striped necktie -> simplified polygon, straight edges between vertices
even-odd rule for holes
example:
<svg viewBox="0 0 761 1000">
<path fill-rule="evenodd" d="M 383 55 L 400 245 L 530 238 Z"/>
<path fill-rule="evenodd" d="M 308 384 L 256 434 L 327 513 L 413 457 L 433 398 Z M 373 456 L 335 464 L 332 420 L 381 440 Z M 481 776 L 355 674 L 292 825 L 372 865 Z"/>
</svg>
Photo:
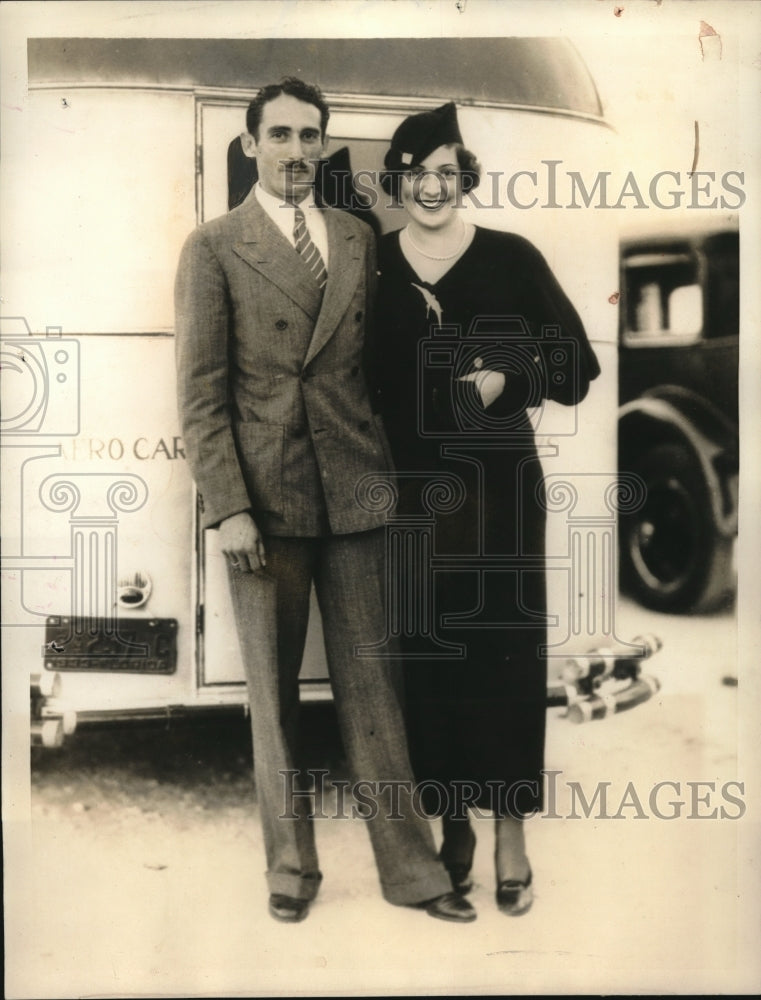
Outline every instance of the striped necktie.
<svg viewBox="0 0 761 1000">
<path fill-rule="evenodd" d="M 318 249 L 311 239 L 306 224 L 304 213 L 301 208 L 295 205 L 295 215 L 294 236 L 296 249 L 303 258 L 318 285 L 321 290 L 325 287 L 327 280 L 327 271 L 322 257 Z"/>
</svg>

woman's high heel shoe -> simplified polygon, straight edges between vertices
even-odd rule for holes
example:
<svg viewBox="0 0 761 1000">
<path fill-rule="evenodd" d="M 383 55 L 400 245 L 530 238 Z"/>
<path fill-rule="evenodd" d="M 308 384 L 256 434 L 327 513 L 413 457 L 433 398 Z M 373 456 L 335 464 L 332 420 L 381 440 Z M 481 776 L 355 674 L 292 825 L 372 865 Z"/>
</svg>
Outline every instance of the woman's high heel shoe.
<svg viewBox="0 0 761 1000">
<path fill-rule="evenodd" d="M 444 818 L 444 841 L 439 857 L 449 874 L 453 889 L 458 895 L 466 895 L 473 889 L 474 883 L 470 875 L 476 844 L 476 835 L 467 821 L 455 821 Z"/>
<path fill-rule="evenodd" d="M 460 895 L 466 895 L 472 891 L 474 883 L 470 875 L 470 865 L 460 864 L 455 863 L 445 867 L 450 877 L 452 885 L 454 891 Z"/>
<path fill-rule="evenodd" d="M 533 902 L 532 874 L 531 869 L 525 882 L 514 879 L 507 879 L 499 883 L 496 893 L 496 899 L 499 910 L 507 915 L 516 916 L 527 912 Z"/>
</svg>

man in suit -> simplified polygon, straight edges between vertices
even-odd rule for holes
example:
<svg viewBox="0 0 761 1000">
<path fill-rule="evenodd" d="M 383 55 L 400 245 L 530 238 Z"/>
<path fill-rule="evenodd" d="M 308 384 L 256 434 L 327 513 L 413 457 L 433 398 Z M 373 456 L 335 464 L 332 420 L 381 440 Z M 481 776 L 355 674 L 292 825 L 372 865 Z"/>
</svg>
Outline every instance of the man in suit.
<svg viewBox="0 0 761 1000">
<path fill-rule="evenodd" d="M 316 163 L 324 149 L 329 111 L 318 89 L 293 78 L 263 88 L 249 106 L 246 124 L 260 179 L 243 203 L 227 215 L 198 227 L 183 247 L 176 283 L 176 327 L 178 395 L 188 460 L 201 497 L 203 527 L 218 527 L 222 550 L 228 558 L 232 598 L 248 684 L 253 735 L 255 778 L 263 826 L 271 916 L 286 922 L 304 919 L 321 881 L 307 797 L 286 801 L 287 771 L 294 771 L 299 709 L 298 675 L 304 648 L 311 586 L 314 581 L 323 620 L 327 660 L 343 742 L 355 778 L 374 790 L 385 783 L 412 780 L 398 697 L 397 666 L 385 659 L 356 658 L 354 648 L 384 636 L 384 513 L 365 510 L 357 501 L 356 486 L 363 475 L 389 469 L 388 447 L 379 418 L 372 412 L 363 369 L 364 332 L 376 274 L 373 236 L 368 226 L 348 214 L 316 205 L 313 191 Z M 395 904 L 419 906 L 442 920 L 473 920 L 476 912 L 455 892 L 435 851 L 429 824 L 410 807 L 401 819 L 388 819 L 389 801 L 379 792 L 368 825 L 384 898 Z"/>
</svg>

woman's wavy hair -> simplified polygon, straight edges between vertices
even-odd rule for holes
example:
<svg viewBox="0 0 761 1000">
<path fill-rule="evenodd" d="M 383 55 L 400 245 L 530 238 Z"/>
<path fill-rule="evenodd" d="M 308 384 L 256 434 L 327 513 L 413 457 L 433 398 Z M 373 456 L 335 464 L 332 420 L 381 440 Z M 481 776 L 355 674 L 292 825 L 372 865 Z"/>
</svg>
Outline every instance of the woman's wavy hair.
<svg viewBox="0 0 761 1000">
<path fill-rule="evenodd" d="M 476 188 L 480 184 L 481 166 L 475 154 L 459 143 L 454 146 L 461 179 L 462 192 L 466 193 Z M 397 168 L 384 170 L 380 176 L 380 183 L 383 190 L 396 202 L 400 202 L 400 192 L 401 180 L 404 174 L 409 172 L 410 168 L 401 166 Z"/>
</svg>

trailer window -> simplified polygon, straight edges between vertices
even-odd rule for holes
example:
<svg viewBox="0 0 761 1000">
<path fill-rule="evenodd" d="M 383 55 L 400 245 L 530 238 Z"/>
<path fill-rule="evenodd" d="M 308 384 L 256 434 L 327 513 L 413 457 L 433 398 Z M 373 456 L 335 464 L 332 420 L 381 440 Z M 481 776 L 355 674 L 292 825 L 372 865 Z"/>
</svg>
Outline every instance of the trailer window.
<svg viewBox="0 0 761 1000">
<path fill-rule="evenodd" d="M 381 233 L 402 227 L 405 213 L 381 189 L 378 181 L 391 134 L 405 116 L 404 111 L 342 109 L 339 102 L 334 102 L 330 123 L 330 135 L 326 156 L 340 156 L 342 165 L 332 180 L 351 196 L 348 173 L 342 174 L 347 162 L 357 184 L 354 197 L 361 196 L 372 206 L 373 219 L 365 218 Z M 220 216 L 228 211 L 230 188 L 230 146 L 245 128 L 246 100 L 220 98 L 199 100 L 197 122 L 202 168 L 200 212 L 199 222 Z M 239 161 L 244 155 L 240 148 L 235 155 Z M 242 163 L 241 173 L 245 178 L 246 170 Z"/>
</svg>

